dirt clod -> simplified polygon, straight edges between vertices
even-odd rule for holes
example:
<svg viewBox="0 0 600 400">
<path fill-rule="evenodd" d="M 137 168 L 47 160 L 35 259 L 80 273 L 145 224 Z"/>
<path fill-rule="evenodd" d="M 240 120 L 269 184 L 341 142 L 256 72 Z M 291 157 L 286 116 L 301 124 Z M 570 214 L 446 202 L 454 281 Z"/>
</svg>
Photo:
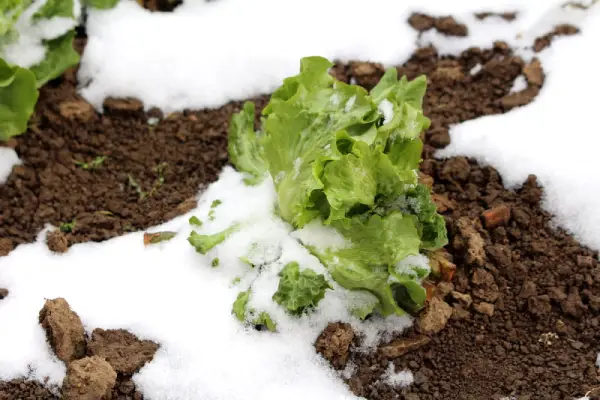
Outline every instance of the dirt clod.
<svg viewBox="0 0 600 400">
<path fill-rule="evenodd" d="M 85 356 L 86 348 L 85 332 L 81 321 L 79 317 L 75 312 L 71 310 L 69 305 L 64 298 L 57 298 L 46 301 L 44 306 L 39 313 L 39 321 L 46 333 L 47 340 L 58 358 L 67 363 Z"/>
<path fill-rule="evenodd" d="M 484 248 L 485 242 L 476 228 L 477 224 L 478 224 L 476 220 L 469 219 L 468 217 L 461 217 L 455 224 L 456 233 L 453 244 L 454 249 L 461 251 L 466 263 L 470 265 L 480 266 L 484 266 L 486 257 Z"/>
<path fill-rule="evenodd" d="M 425 310 L 420 315 L 418 322 L 419 331 L 423 334 L 429 335 L 441 331 L 446 325 L 453 312 L 452 307 L 442 300 L 434 296 L 428 303 Z"/>
<path fill-rule="evenodd" d="M 409 17 L 408 22 L 412 28 L 420 32 L 422 32 L 430 29 L 434 27 L 435 22 L 435 18 L 432 17 L 425 14 L 414 13 Z"/>
<path fill-rule="evenodd" d="M 9 293 L 9 290 L 4 288 L 0 288 L 0 300 L 4 299 L 4 298 L 8 297 Z"/>
<path fill-rule="evenodd" d="M 147 363 L 151 361 L 159 346 L 155 343 L 148 340 L 139 340 L 136 336 L 125 330 L 120 329 L 116 330 L 105 330 L 98 328 L 93 331 L 88 344 L 88 350 L 89 354 L 103 358 L 109 363 L 116 372 L 124 374 L 131 375 L 135 373 Z"/>
<path fill-rule="evenodd" d="M 474 309 L 478 312 L 482 314 L 486 315 L 490 317 L 494 315 L 495 309 L 494 305 L 486 302 L 482 302 L 480 303 L 472 305 Z"/>
<path fill-rule="evenodd" d="M 502 225 L 506 225 L 510 219 L 511 213 L 510 209 L 507 205 L 502 205 L 486 211 L 482 214 L 484 225 L 486 229 L 490 230 Z"/>
<path fill-rule="evenodd" d="M 67 370 L 67 374 L 63 382 L 62 395 L 64 400 L 96 400 L 107 399 L 111 397 L 112 390 L 116 382 L 117 374 L 107 362 L 100 357 L 96 356 L 81 359 L 70 363 Z"/>
<path fill-rule="evenodd" d="M 84 123 L 89 121 L 96 117 L 96 112 L 92 105 L 82 99 L 75 100 L 67 100 L 60 103 L 58 107 L 60 115 L 64 118 L 71 120 L 76 120 Z"/>
<path fill-rule="evenodd" d="M 350 345 L 354 337 L 354 331 L 350 325 L 346 323 L 335 322 L 337 323 L 329 323 L 325 330 L 320 334 L 315 343 L 316 351 L 332 364 L 337 369 L 343 369 L 345 366 L 348 358 Z"/>
<path fill-rule="evenodd" d="M 534 58 L 531 62 L 523 67 L 523 73 L 527 80 L 530 85 L 535 85 L 541 87 L 543 83 L 544 77 L 543 69 L 542 68 L 541 63 L 538 58 Z"/>
<path fill-rule="evenodd" d="M 378 350 L 380 355 L 388 359 L 393 359 L 397 358 L 426 345 L 432 340 L 427 336 L 421 335 L 416 336 L 408 338 L 400 338 L 378 348 Z"/>
<path fill-rule="evenodd" d="M 439 32 L 448 36 L 454 36 L 463 37 L 468 35 L 468 29 L 466 25 L 458 22 L 451 16 L 447 16 L 445 17 L 437 18 L 435 22 L 435 27 Z"/>
<path fill-rule="evenodd" d="M 48 247 L 52 252 L 59 253 L 66 253 L 69 247 L 69 243 L 65 233 L 59 230 L 55 230 L 53 231 L 49 231 L 46 236 L 46 243 Z"/>
<path fill-rule="evenodd" d="M 451 294 L 454 299 L 465 309 L 469 308 L 473 302 L 472 297 L 468 294 L 461 293 L 456 291 L 452 291 Z"/>
</svg>

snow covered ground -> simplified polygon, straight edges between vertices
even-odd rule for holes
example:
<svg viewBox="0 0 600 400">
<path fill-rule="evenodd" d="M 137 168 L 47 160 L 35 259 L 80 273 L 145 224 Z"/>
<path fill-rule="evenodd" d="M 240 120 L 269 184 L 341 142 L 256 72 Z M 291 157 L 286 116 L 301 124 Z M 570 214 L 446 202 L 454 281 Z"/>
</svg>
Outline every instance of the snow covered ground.
<svg viewBox="0 0 600 400">
<path fill-rule="evenodd" d="M 231 314 L 231 304 L 254 277 L 252 271 L 237 258 L 257 237 L 266 243 L 281 245 L 281 263 L 296 260 L 316 270 L 322 267 L 291 236 L 289 227 L 271 215 L 273 190 L 268 182 L 257 188 L 244 187 L 238 174 L 226 168 L 220 180 L 203 193 L 197 209 L 151 231 L 170 230 L 179 232 L 173 241 L 144 248 L 141 233 L 134 233 L 100 244 L 90 243 L 73 246 L 66 255 L 51 254 L 42 241 L 19 247 L 0 262 L 0 282 L 12 292 L 0 305 L 0 380 L 26 376 L 31 366 L 35 378 L 49 377 L 52 384 L 62 381 L 65 367 L 51 354 L 36 318 L 45 298 L 65 297 L 90 331 L 95 328 L 127 328 L 141 337 L 158 341 L 162 346 L 153 361 L 134 378 L 148 399 L 264 400 L 275 399 L 356 399 L 315 353 L 311 344 L 331 316 L 355 323 L 345 308 L 345 291 L 329 291 L 316 314 L 304 320 L 293 320 L 260 295 L 255 300 L 276 317 L 280 333 L 246 331 Z M 552 9 L 559 1 L 394 1 L 328 1 L 222 0 L 209 3 L 189 1 L 172 14 L 152 14 L 125 0 L 112 11 L 93 11 L 89 18 L 89 40 L 81 70 L 82 94 L 97 106 L 106 95 L 139 97 L 147 107 L 158 106 L 168 111 L 217 105 L 273 90 L 285 76 L 296 74 L 300 57 L 318 54 L 329 58 L 371 60 L 391 64 L 403 62 L 416 46 L 416 34 L 405 22 L 412 10 L 463 16 L 471 31 L 471 37 L 451 40 L 428 32 L 420 41 L 434 43 L 442 52 L 453 53 L 471 45 L 488 45 L 501 38 L 516 46 L 524 45 L 557 22 L 581 21 L 584 12 Z M 588 93 L 596 93 L 600 80 L 593 80 L 600 19 L 599 9 L 594 11 L 580 24 L 583 32 L 579 37 L 559 39 L 540 55 L 547 75 L 546 84 L 534 103 L 504 115 L 483 118 L 456 126 L 452 131 L 452 145 L 440 155 L 465 154 L 495 165 L 509 184 L 517 185 L 530 173 L 537 173 L 548 192 L 547 207 L 558 215 L 557 222 L 573 231 L 583 242 L 600 249 L 599 221 L 600 209 L 593 206 L 600 191 L 600 158 L 594 157 L 596 136 L 588 127 L 594 101 L 584 103 Z M 248 226 L 206 256 L 197 255 L 186 240 L 191 228 L 186 220 L 192 214 L 206 221 L 199 233 L 213 233 L 235 222 L 248 222 Z M 379 333 L 403 329 L 412 322 L 408 319 L 394 319 L 361 325 L 373 344 Z M 521 11 L 514 24 L 493 19 L 482 22 L 468 16 L 472 11 Z M 410 384 L 411 373 L 390 369 L 385 377 L 390 384 Z M 274 292 L 276 268 L 258 282 L 268 296 Z M 215 210 L 215 221 L 206 223 L 211 202 L 218 198 L 224 203 Z M 364 20 L 365 7 L 382 10 L 375 21 Z M 213 257 L 220 257 L 222 267 L 210 268 Z"/>
</svg>

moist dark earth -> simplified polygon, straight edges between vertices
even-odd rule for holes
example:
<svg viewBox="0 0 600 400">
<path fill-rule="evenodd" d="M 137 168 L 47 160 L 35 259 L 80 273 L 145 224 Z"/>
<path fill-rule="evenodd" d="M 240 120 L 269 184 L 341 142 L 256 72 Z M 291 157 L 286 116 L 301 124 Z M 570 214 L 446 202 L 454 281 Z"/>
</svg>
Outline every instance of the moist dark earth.
<svg viewBox="0 0 600 400">
<path fill-rule="evenodd" d="M 450 241 L 447 250 L 458 269 L 440 297 L 452 310 L 452 316 L 440 333 L 425 335 L 414 327 L 391 343 L 411 344 L 394 355 L 384 346 L 370 355 L 357 351 L 361 339 L 347 327 L 331 325 L 315 347 L 330 359 L 334 368 L 342 369 L 351 362 L 356 371 L 346 381 L 354 393 L 372 400 L 478 399 L 575 399 L 587 394 L 595 400 L 600 383 L 595 357 L 600 349 L 600 269 L 596 253 L 579 245 L 571 236 L 550 226 L 552 217 L 539 206 L 544 192 L 532 175 L 519 191 L 507 191 L 497 171 L 460 156 L 442 161 L 433 157 L 435 150 L 450 144 L 449 126 L 485 115 L 504 113 L 533 101 L 545 79 L 540 62 L 525 63 L 500 41 L 490 49 L 469 48 L 458 57 L 439 56 L 434 48 L 420 48 L 398 71 L 412 78 L 426 73 L 429 83 L 423 111 L 433 121 L 424 138 L 422 173 L 431 178 L 435 199 L 447 223 Z M 154 110 L 144 113 L 142 104 L 134 99 L 108 99 L 100 115 L 76 94 L 74 70 L 43 88 L 29 131 L 7 144 L 15 148 L 24 164 L 15 168 L 5 185 L 0 186 L 0 255 L 6 255 L 17 245 L 33 241 L 45 224 L 75 224 L 47 240 L 54 251 L 65 251 L 75 243 L 104 240 L 164 222 L 195 207 L 198 188 L 213 182 L 227 161 L 226 136 L 231 113 L 238 111 L 242 102 L 233 102 L 215 110 L 189 111 L 165 116 Z M 380 65 L 356 62 L 336 65 L 332 72 L 338 79 L 372 88 L 385 71 Z M 0 382 L 0 399 L 56 399 L 47 389 L 31 381 Z M 417 30 L 437 29 L 446 35 L 468 35 L 466 27 L 450 17 L 411 16 L 410 24 Z M 414 375 L 414 384 L 404 388 L 392 388 L 380 378 L 391 362 L 397 370 L 409 369 Z M 119 375 L 112 399 L 143 399 L 128 376 Z M 548 46 L 555 35 L 576 34 L 576 27 L 560 26 L 531 45 L 537 52 Z M 529 86 L 520 93 L 509 94 L 515 77 L 525 74 Z M 87 170 L 75 162 L 90 162 L 105 155 L 103 163 Z M 483 215 L 490 212 L 503 218 L 492 227 Z M 254 98 L 260 111 L 269 97 Z M 483 68 L 476 74 L 469 73 L 477 64 Z M 514 19 L 513 13 L 505 13 L 506 20 Z M 10 296 L 10 286 L 0 297 Z"/>
</svg>

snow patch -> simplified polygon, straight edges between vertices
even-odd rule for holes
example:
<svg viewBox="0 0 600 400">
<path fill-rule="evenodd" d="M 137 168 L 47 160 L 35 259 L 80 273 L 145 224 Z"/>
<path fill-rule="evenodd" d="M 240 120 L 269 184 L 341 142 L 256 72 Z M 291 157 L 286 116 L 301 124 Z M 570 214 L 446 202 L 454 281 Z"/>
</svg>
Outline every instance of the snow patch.
<svg viewBox="0 0 600 400">
<path fill-rule="evenodd" d="M 0 184 L 4 184 L 11 173 L 14 166 L 19 165 L 21 162 L 15 150 L 7 147 L 0 147 Z"/>
<path fill-rule="evenodd" d="M 510 93 L 513 93 L 520 92 L 526 89 L 528 85 L 526 79 L 524 75 L 519 75 L 514 81 Z"/>
<path fill-rule="evenodd" d="M 403 371 L 396 372 L 394 364 L 390 362 L 387 369 L 381 378 L 381 381 L 395 388 L 399 388 L 406 387 L 410 385 L 414 382 L 414 378 L 412 372 L 407 370 Z"/>
</svg>

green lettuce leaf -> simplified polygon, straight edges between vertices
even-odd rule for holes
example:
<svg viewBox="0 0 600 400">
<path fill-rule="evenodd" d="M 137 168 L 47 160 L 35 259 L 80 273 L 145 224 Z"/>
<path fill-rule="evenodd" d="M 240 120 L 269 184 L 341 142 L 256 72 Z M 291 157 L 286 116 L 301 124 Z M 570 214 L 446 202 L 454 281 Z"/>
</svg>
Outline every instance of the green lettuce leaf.
<svg viewBox="0 0 600 400">
<path fill-rule="evenodd" d="M 27 127 L 27 123 L 34 110 L 39 95 L 34 74 L 30 71 L 21 67 L 8 65 L 4 60 L 0 58 L 0 141 L 5 141 L 12 137 L 20 134 L 26 131 Z"/>
<path fill-rule="evenodd" d="M 48 0 L 33 16 L 33 20 L 45 19 L 49 19 L 53 17 L 61 17 L 74 18 L 74 0 Z"/>
<path fill-rule="evenodd" d="M 120 0 L 84 0 L 83 2 L 85 5 L 99 9 L 110 9 L 117 5 L 119 1 Z"/>
<path fill-rule="evenodd" d="M 239 230 L 241 226 L 238 224 L 236 224 L 220 232 L 214 234 L 208 235 L 201 235 L 194 231 L 193 230 L 188 238 L 188 242 L 195 248 L 198 253 L 205 255 L 212 249 L 223 242 L 231 235 Z"/>
<path fill-rule="evenodd" d="M 55 39 L 44 41 L 46 49 L 46 56 L 42 62 L 32 67 L 31 70 L 36 76 L 38 88 L 49 81 L 58 77 L 67 69 L 78 64 L 80 57 L 73 47 L 73 41 L 75 34 L 74 30 L 69 32 Z"/>
<path fill-rule="evenodd" d="M 10 31 L 11 31 L 13 26 L 20 16 L 23 11 L 31 4 L 31 0 L 0 0 L 0 39 Z"/>
<path fill-rule="evenodd" d="M 234 302 L 232 309 L 232 313 L 240 322 L 249 323 L 259 327 L 263 327 L 272 332 L 277 331 L 277 325 L 268 313 L 264 311 L 258 312 L 254 309 L 248 307 L 251 294 L 251 289 L 240 292 Z"/>
<path fill-rule="evenodd" d="M 250 298 L 251 290 L 249 289 L 239 293 L 236 299 L 233 304 L 232 313 L 239 321 L 244 322 L 246 318 L 247 306 Z"/>
<path fill-rule="evenodd" d="M 264 157 L 264 151 L 257 134 L 254 129 L 255 105 L 251 102 L 246 102 L 241 112 L 233 116 L 229 127 L 228 146 L 229 156 L 232 163 L 238 171 L 244 172 L 251 176 L 244 180 L 247 185 L 255 185 L 261 182 L 264 178 L 267 171 L 267 166 Z"/>
<path fill-rule="evenodd" d="M 286 265 L 280 273 L 280 279 L 278 289 L 273 296 L 273 300 L 285 308 L 291 314 L 298 315 L 317 306 L 320 301 L 324 298 L 326 289 L 332 289 L 324 275 L 315 273 L 312 269 L 303 269 L 301 272 L 297 262 L 291 262 Z"/>
</svg>

